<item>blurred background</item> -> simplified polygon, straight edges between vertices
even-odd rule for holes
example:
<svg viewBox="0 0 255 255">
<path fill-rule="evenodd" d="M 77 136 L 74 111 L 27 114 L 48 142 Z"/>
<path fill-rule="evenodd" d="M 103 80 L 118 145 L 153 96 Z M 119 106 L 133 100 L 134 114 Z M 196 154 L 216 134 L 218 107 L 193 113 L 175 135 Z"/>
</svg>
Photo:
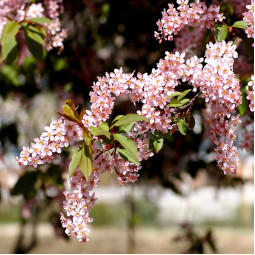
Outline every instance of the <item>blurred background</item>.
<svg viewBox="0 0 255 255">
<path fill-rule="evenodd" d="M 139 181 L 126 187 L 121 187 L 117 184 L 115 175 L 103 174 L 100 187 L 95 189 L 98 199 L 91 213 L 94 220 L 91 224 L 90 242 L 82 244 L 66 236 L 59 222 L 59 213 L 62 209 L 62 193 L 66 186 L 67 171 L 71 152 L 67 150 L 51 164 L 33 169 L 20 169 L 15 160 L 23 146 L 28 146 L 33 139 L 41 134 L 45 125 L 49 125 L 52 118 L 58 118 L 56 111 L 60 111 L 62 105 L 67 98 L 72 98 L 78 109 L 89 108 L 89 90 L 98 77 L 123 66 L 125 72 L 150 72 L 166 51 L 171 51 L 179 47 L 173 42 L 164 42 L 160 45 L 153 36 L 157 28 L 156 23 L 161 17 L 161 12 L 170 1 L 162 0 L 121 0 L 93 0 L 71 1 L 65 0 L 61 26 L 67 29 L 68 36 L 64 43 L 64 49 L 62 53 L 53 50 L 48 53 L 44 61 L 39 63 L 31 55 L 12 65 L 2 64 L 0 75 L 0 214 L 0 253 L 225 253 L 254 253 L 254 176 L 253 172 L 254 164 L 253 152 L 240 151 L 239 173 L 235 176 L 224 175 L 213 159 L 213 147 L 210 141 L 203 136 L 204 127 L 200 112 L 204 105 L 199 103 L 193 110 L 196 122 L 194 131 L 189 131 L 186 137 L 180 134 L 166 135 L 164 147 L 159 153 L 142 164 Z M 253 54 L 248 41 L 239 50 L 243 60 L 236 68 L 240 72 L 244 69 L 253 71 Z M 198 47 L 191 46 L 187 54 L 203 55 L 206 42 L 212 36 L 207 30 Z M 130 103 L 119 100 L 113 114 L 126 114 L 135 108 Z M 238 20 L 238 16 L 233 12 L 230 16 L 233 21 Z M 241 126 L 237 136 L 240 141 L 243 130 Z M 253 116 L 246 111 L 247 120 L 253 120 Z M 247 73 L 240 73 L 238 78 L 242 78 Z"/>
</svg>

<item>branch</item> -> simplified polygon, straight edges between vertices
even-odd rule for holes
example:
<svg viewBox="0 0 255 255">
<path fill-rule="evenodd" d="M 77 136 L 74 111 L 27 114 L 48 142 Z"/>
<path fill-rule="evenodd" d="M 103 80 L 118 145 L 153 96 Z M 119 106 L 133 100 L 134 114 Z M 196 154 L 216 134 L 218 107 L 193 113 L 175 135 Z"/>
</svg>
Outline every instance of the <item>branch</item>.
<svg viewBox="0 0 255 255">
<path fill-rule="evenodd" d="M 195 97 L 191 99 L 188 103 L 179 108 L 175 108 L 175 109 L 172 113 L 172 114 L 176 114 L 183 111 L 188 108 L 190 108 L 195 105 L 198 99 L 201 94 L 199 92 Z"/>
</svg>

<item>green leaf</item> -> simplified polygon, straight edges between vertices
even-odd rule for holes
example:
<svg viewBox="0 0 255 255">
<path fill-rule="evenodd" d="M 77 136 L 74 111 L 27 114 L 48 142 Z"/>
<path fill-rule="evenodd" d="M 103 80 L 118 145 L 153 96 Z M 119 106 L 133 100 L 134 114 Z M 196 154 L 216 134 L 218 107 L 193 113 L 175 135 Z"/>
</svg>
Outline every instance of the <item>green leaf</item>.
<svg viewBox="0 0 255 255">
<path fill-rule="evenodd" d="M 70 107 L 77 119 L 79 119 L 79 115 L 76 110 L 75 107 L 74 103 L 72 99 L 68 99 L 65 101 L 65 105 L 68 105 Z"/>
<path fill-rule="evenodd" d="M 182 104 L 183 105 L 190 101 L 190 99 L 186 98 L 184 99 L 183 99 L 180 101 Z"/>
<path fill-rule="evenodd" d="M 119 131 L 122 132 L 128 133 L 130 131 L 134 124 L 134 122 L 133 123 L 127 124 L 126 124 L 119 126 Z"/>
<path fill-rule="evenodd" d="M 225 24 L 223 24 L 215 23 L 214 28 L 214 37 L 216 42 L 220 42 L 226 39 L 228 31 L 227 25 Z"/>
<path fill-rule="evenodd" d="M 112 126 L 112 127 L 117 126 L 121 126 L 121 125 L 133 123 L 137 121 L 144 121 L 142 120 L 149 121 L 146 118 L 140 115 L 136 114 L 126 114 L 128 115 L 124 116 L 115 122 Z"/>
<path fill-rule="evenodd" d="M 43 61 L 44 57 L 44 52 L 43 48 L 41 44 L 35 41 L 29 37 L 25 35 L 27 45 L 29 50 L 34 57 L 39 61 Z"/>
<path fill-rule="evenodd" d="M 82 146 L 82 152 L 80 160 L 79 165 L 81 171 L 85 177 L 87 181 L 88 181 L 91 174 L 93 170 L 92 155 L 92 138 L 85 137 Z"/>
<path fill-rule="evenodd" d="M 153 152 L 155 149 L 156 153 L 162 149 L 164 141 L 164 137 L 162 133 L 163 132 L 155 131 L 152 135 L 149 142 L 149 144 L 150 148 Z"/>
<path fill-rule="evenodd" d="M 241 116 L 243 116 L 246 112 L 248 109 L 249 102 L 248 101 L 246 97 L 247 97 L 246 91 L 246 87 L 244 87 L 241 89 L 242 95 L 242 102 L 239 106 L 238 104 L 238 109 Z"/>
<path fill-rule="evenodd" d="M 75 106 L 72 100 L 71 99 L 67 99 L 69 100 L 66 100 L 64 105 L 62 106 L 63 110 L 63 114 L 65 115 L 64 117 L 68 116 L 69 117 L 68 119 L 75 122 L 79 121 L 79 115 L 76 111 Z"/>
<path fill-rule="evenodd" d="M 186 126 L 184 121 L 182 120 L 181 120 L 177 122 L 177 125 L 180 132 L 181 133 L 184 135 L 186 135 Z"/>
<path fill-rule="evenodd" d="M 2 45 L 2 60 L 7 59 L 7 63 L 10 64 L 17 58 L 18 53 L 17 42 L 15 38 L 15 37 L 10 40 L 12 41 L 9 41 L 9 43 Z"/>
<path fill-rule="evenodd" d="M 35 29 L 31 30 L 32 29 L 27 29 L 25 30 L 26 36 L 40 44 L 43 45 L 45 44 L 44 40 L 44 36 L 37 28 L 35 32 Z"/>
<path fill-rule="evenodd" d="M 170 98 L 181 95 L 183 93 L 176 91 L 178 92 L 175 92 L 167 97 L 168 98 Z"/>
<path fill-rule="evenodd" d="M 231 26 L 234 27 L 242 29 L 246 29 L 247 25 L 247 22 L 245 21 L 237 21 Z"/>
<path fill-rule="evenodd" d="M 70 106 L 65 104 L 65 105 L 62 106 L 63 110 L 63 113 L 71 118 L 72 121 L 76 121 L 78 120 L 76 116 L 70 107 Z"/>
<path fill-rule="evenodd" d="M 3 45 L 10 42 L 16 35 L 17 34 L 19 29 L 19 26 L 18 22 L 14 21 L 11 21 L 7 23 L 4 27 L 2 33 L 1 40 L 1 44 Z"/>
<path fill-rule="evenodd" d="M 115 117 L 111 124 L 112 125 L 114 125 L 112 124 L 123 117 L 125 116 L 123 115 L 119 115 Z"/>
<path fill-rule="evenodd" d="M 117 148 L 117 150 L 119 154 L 123 159 L 128 161 L 132 163 L 140 165 L 140 161 L 135 157 L 126 149 L 122 147 L 123 148 Z"/>
<path fill-rule="evenodd" d="M 99 127 L 104 130 L 107 131 L 109 131 L 109 126 L 106 122 L 102 122 L 98 127 Z"/>
<path fill-rule="evenodd" d="M 239 77 L 237 76 L 234 77 L 238 80 L 239 83 L 241 81 Z"/>
<path fill-rule="evenodd" d="M 186 96 L 191 90 L 192 89 L 189 89 L 184 91 L 178 96 L 178 98 L 176 99 L 180 100 Z"/>
<path fill-rule="evenodd" d="M 77 168 L 81 159 L 82 152 L 82 148 L 80 147 L 78 148 L 77 149 L 73 155 L 71 161 L 69 165 L 69 178 L 71 177 Z"/>
<path fill-rule="evenodd" d="M 46 23 L 51 23 L 52 21 L 52 20 L 46 17 L 38 17 L 34 18 L 31 18 L 27 21 L 30 21 L 41 24 Z"/>
<path fill-rule="evenodd" d="M 25 33 L 26 33 L 27 30 L 29 30 L 36 33 L 41 34 L 44 36 L 46 36 L 47 33 L 46 32 L 45 28 L 41 25 L 37 24 L 33 24 L 33 25 L 23 22 L 22 21 L 21 26 L 22 26 Z"/>
<path fill-rule="evenodd" d="M 100 127 L 101 126 L 95 127 L 91 126 L 90 129 L 92 135 L 95 136 L 104 136 L 109 139 L 110 139 L 111 135 L 111 133 Z"/>
<path fill-rule="evenodd" d="M 140 163 L 138 158 L 138 154 L 136 144 L 130 139 L 120 134 L 113 134 L 114 139 L 118 141 L 121 145 L 130 155 L 136 162 L 138 165 L 138 161 L 140 165 Z"/>
<path fill-rule="evenodd" d="M 178 107 L 182 106 L 182 103 L 177 99 L 172 99 L 168 105 L 170 107 Z"/>
</svg>

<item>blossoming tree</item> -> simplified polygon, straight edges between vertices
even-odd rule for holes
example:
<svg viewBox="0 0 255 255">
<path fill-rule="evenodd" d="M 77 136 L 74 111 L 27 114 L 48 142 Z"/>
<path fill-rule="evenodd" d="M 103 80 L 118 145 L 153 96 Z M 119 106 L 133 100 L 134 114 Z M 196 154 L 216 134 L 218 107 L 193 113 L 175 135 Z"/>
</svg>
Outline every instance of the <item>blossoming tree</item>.
<svg viewBox="0 0 255 255">
<path fill-rule="evenodd" d="M 176 48 L 173 52 L 166 51 L 164 57 L 159 59 L 156 67 L 146 73 L 135 72 L 125 73 L 121 67 L 105 74 L 93 83 L 92 90 L 89 95 L 91 104 L 89 109 L 79 110 L 70 98 L 65 101 L 59 118 L 52 120 L 40 137 L 34 139 L 29 147 L 24 146 L 17 160 L 20 166 L 37 166 L 50 163 L 67 147 L 72 146 L 76 148 L 69 165 L 69 176 L 70 190 L 64 191 L 65 199 L 63 206 L 65 214 L 61 213 L 61 221 L 67 235 L 72 235 L 82 242 L 89 240 L 89 224 L 92 220 L 89 214 L 96 201 L 96 195 L 93 189 L 100 184 L 100 175 L 106 171 L 115 174 L 119 183 L 125 186 L 138 180 L 141 162 L 151 157 L 162 149 L 166 133 L 174 136 L 179 131 L 183 136 L 196 125 L 192 111 L 195 105 L 204 100 L 205 106 L 202 112 L 205 128 L 205 134 L 215 145 L 215 157 L 219 168 L 226 174 L 236 174 L 238 161 L 237 135 L 236 129 L 246 111 L 254 112 L 254 76 L 250 75 L 247 85 L 240 79 L 243 75 L 239 69 L 235 71 L 235 64 L 239 58 L 237 50 L 247 38 L 254 38 L 254 5 L 252 0 L 234 22 L 223 14 L 224 8 L 229 15 L 233 9 L 228 0 L 221 4 L 216 1 L 210 5 L 199 1 L 177 0 L 175 5 L 171 3 L 162 12 L 162 17 L 157 23 L 158 29 L 154 37 L 160 42 L 176 40 Z M 41 62 L 44 57 L 44 51 L 57 47 L 60 53 L 63 49 L 63 40 L 66 36 L 66 31 L 62 29 L 58 16 L 63 10 L 60 0 L 49 0 L 33 2 L 16 0 L 11 2 L 2 1 L 1 30 L 2 59 L 10 63 L 21 58 L 17 47 L 27 47 L 25 54 L 30 53 Z M 112 116 L 117 97 L 131 101 L 136 107 L 137 111 L 124 115 Z M 249 150 L 253 148 L 252 132 L 246 129 L 244 142 L 239 146 Z M 195 49 L 200 46 L 204 36 L 208 36 L 203 57 L 195 55 Z M 249 99 L 249 108 L 243 103 Z M 252 114 L 248 119 L 253 126 Z"/>
</svg>

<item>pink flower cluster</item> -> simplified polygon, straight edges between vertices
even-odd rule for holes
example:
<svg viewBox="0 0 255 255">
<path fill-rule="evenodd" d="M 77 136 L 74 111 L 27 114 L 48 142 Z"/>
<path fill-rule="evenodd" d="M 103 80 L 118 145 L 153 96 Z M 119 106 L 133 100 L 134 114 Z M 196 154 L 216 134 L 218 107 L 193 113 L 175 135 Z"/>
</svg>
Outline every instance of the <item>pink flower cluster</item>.
<svg viewBox="0 0 255 255">
<path fill-rule="evenodd" d="M 3 28 L 7 23 L 9 19 L 14 20 L 20 22 L 26 19 L 40 17 L 47 17 L 53 20 L 48 24 L 44 24 L 47 33 L 45 46 L 47 50 L 54 48 L 58 48 L 62 50 L 63 48 L 63 41 L 66 36 L 66 31 L 62 28 L 59 20 L 59 16 L 63 11 L 62 0 L 48 0 L 38 1 L 38 3 L 31 3 L 27 0 L 13 0 L 15 1 L 0 0 L 0 36 L 1 36 Z"/>
<path fill-rule="evenodd" d="M 243 13 L 243 18 L 244 16 L 243 20 L 247 22 L 247 27 L 245 31 L 247 35 L 248 38 L 254 38 L 254 2 L 255 1 L 251 0 L 251 4 L 246 6 L 246 7 L 248 10 L 248 11 Z"/>
<path fill-rule="evenodd" d="M 194 56 L 184 61 L 185 54 L 166 52 L 165 58 L 160 60 L 156 68 L 152 70 L 151 74 L 131 73 L 123 73 L 122 68 L 117 69 L 101 78 L 93 84 L 93 90 L 90 94 L 91 109 L 86 111 L 83 117 L 82 122 L 85 127 L 97 126 L 109 119 L 117 96 L 125 97 L 129 96 L 130 100 L 135 104 L 139 102 L 142 108 L 137 113 L 148 118 L 149 122 L 142 121 L 136 122 L 134 126 L 126 135 L 135 142 L 138 152 L 139 161 L 146 160 L 153 155 L 148 146 L 150 134 L 156 130 L 166 133 L 177 130 L 176 124 L 173 120 L 174 115 L 174 108 L 170 108 L 168 104 L 171 99 L 167 97 L 175 92 L 177 86 L 184 82 L 188 81 L 195 92 L 198 88 L 210 107 L 210 111 L 206 119 L 209 125 L 212 139 L 217 146 L 216 150 L 218 163 L 225 173 L 235 173 L 237 164 L 237 149 L 233 144 L 236 138 L 236 134 L 233 127 L 239 123 L 239 117 L 233 115 L 236 107 L 241 101 L 239 84 L 233 72 L 233 64 L 237 54 L 231 42 L 227 43 L 223 42 L 219 43 L 208 43 L 205 59 Z M 67 217 L 62 214 L 61 219 L 67 233 L 77 237 L 79 241 L 88 241 L 88 224 L 91 220 L 89 213 L 95 201 L 94 193 L 90 195 L 91 189 L 99 183 L 99 175 L 105 171 L 117 173 L 117 179 L 121 185 L 137 181 L 141 167 L 121 158 L 115 147 L 104 143 L 100 137 L 93 137 L 93 172 L 87 182 L 78 169 L 70 180 L 71 191 L 65 193 L 66 199 L 64 206 Z M 82 129 L 77 125 L 69 121 L 61 119 L 52 122 L 50 126 L 45 128 L 46 132 L 41 135 L 40 139 L 35 139 L 35 143 L 29 148 L 24 147 L 19 160 L 20 165 L 35 165 L 50 162 L 55 154 L 61 152 L 61 148 L 69 145 L 70 140 L 78 141 L 82 140 Z"/>
<path fill-rule="evenodd" d="M 83 140 L 83 132 L 81 128 L 76 124 L 70 121 L 66 120 L 65 121 L 62 117 L 57 120 L 53 120 L 50 125 L 45 127 L 45 131 L 41 134 L 40 138 L 35 138 L 33 142 L 29 148 L 24 146 L 19 158 L 17 160 L 20 166 L 34 165 L 32 167 L 36 167 L 41 164 L 50 163 L 57 153 L 61 153 L 63 147 L 68 147 L 71 142 Z"/>
<path fill-rule="evenodd" d="M 251 112 L 254 112 L 254 75 L 251 76 L 251 81 L 248 82 L 248 86 L 246 88 L 247 98 L 250 102 L 249 107 Z"/>
<path fill-rule="evenodd" d="M 234 58 L 236 58 L 237 54 L 235 50 L 236 47 L 230 42 L 227 43 L 223 41 L 223 42 L 213 44 L 209 43 L 207 46 L 205 63 L 207 63 L 201 71 L 200 76 L 197 72 L 197 76 L 191 79 L 191 81 L 199 85 L 200 90 L 203 94 L 207 103 L 207 109 L 204 113 L 205 121 L 205 126 L 209 128 L 212 141 L 216 144 L 216 151 L 217 155 L 216 157 L 219 167 L 226 173 L 230 173 L 235 174 L 237 169 L 238 155 L 236 146 L 233 145 L 236 140 L 236 133 L 234 129 L 240 121 L 238 115 L 234 116 L 235 109 L 241 102 L 241 95 L 239 83 L 235 76 L 233 69 Z"/>
<path fill-rule="evenodd" d="M 208 8 L 204 2 L 199 2 L 199 0 L 196 0 L 195 3 L 188 4 L 189 0 L 176 0 L 179 5 L 176 10 L 173 4 L 168 4 L 168 9 L 166 10 L 164 9 L 162 13 L 162 19 L 157 22 L 159 32 L 155 32 L 155 36 L 161 43 L 163 39 L 169 41 L 173 40 L 173 35 L 176 35 L 183 27 L 187 25 L 195 27 L 201 27 L 201 28 L 205 27 L 209 29 L 213 29 L 214 23 L 218 21 L 222 21 L 224 18 L 223 14 L 218 13 L 220 6 L 212 5 Z"/>
<path fill-rule="evenodd" d="M 99 181 L 99 174 L 97 171 L 93 171 L 88 182 L 80 171 L 76 170 L 72 176 L 69 181 L 71 189 L 70 191 L 64 191 L 65 199 L 63 207 L 66 212 L 66 216 L 61 212 L 61 220 L 63 228 L 65 228 L 65 233 L 72 236 L 77 238 L 81 242 L 85 242 L 89 240 L 88 235 L 89 231 L 88 224 L 94 220 L 89 216 L 91 209 L 94 205 L 96 200 L 95 193 L 91 194 L 91 190 L 98 185 Z"/>
</svg>

